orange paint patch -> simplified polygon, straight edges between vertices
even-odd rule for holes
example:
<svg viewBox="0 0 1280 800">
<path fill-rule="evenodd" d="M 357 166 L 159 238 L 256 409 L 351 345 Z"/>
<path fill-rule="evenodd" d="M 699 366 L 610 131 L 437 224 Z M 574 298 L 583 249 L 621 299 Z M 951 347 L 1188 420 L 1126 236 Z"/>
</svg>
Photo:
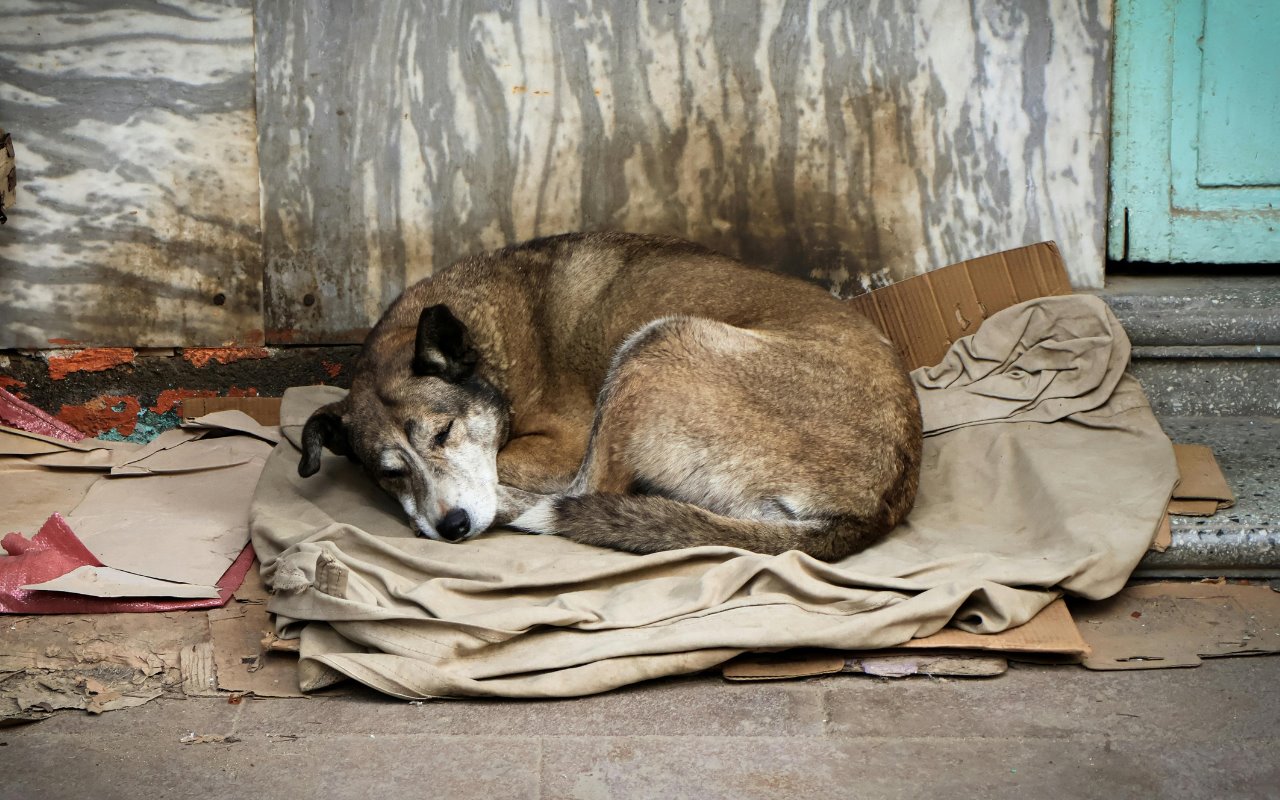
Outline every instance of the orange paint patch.
<svg viewBox="0 0 1280 800">
<path fill-rule="evenodd" d="M 342 364 L 328 361 L 326 360 L 321 360 L 321 365 L 330 378 L 336 378 L 341 372 L 343 368 Z"/>
<path fill-rule="evenodd" d="M 179 388 L 164 390 L 158 395 L 156 403 L 151 406 L 151 410 L 159 414 L 167 413 L 184 400 L 193 397 L 215 397 L 219 394 L 213 390 L 192 390 Z"/>
<path fill-rule="evenodd" d="M 11 390 L 24 388 L 28 385 L 23 381 L 17 379 L 7 375 L 0 375 L 0 387 L 10 392 Z"/>
<path fill-rule="evenodd" d="M 156 403 L 149 408 L 157 414 L 165 414 L 177 407 L 184 400 L 190 398 L 207 398 L 221 396 L 219 392 L 214 390 L 195 390 L 180 388 L 163 390 L 157 397 Z M 229 397 L 256 397 L 259 393 L 257 388 L 253 387 L 246 388 L 232 387 L 225 394 Z"/>
<path fill-rule="evenodd" d="M 269 352 L 264 347 L 220 347 L 216 348 L 183 348 L 182 357 L 198 368 L 203 368 L 213 361 L 223 364 L 228 364 L 247 359 L 261 359 L 269 357 Z"/>
<path fill-rule="evenodd" d="M 66 353 L 53 353 L 48 356 L 48 368 L 51 379 L 60 380 L 74 373 L 103 371 L 119 365 L 134 362 L 137 353 L 131 348 L 93 348 Z"/>
<path fill-rule="evenodd" d="M 102 395 L 83 404 L 74 406 L 63 405 L 57 414 L 57 418 L 71 425 L 86 435 L 92 437 L 114 429 L 124 436 L 132 435 L 142 406 L 136 397 L 126 396 Z"/>
</svg>

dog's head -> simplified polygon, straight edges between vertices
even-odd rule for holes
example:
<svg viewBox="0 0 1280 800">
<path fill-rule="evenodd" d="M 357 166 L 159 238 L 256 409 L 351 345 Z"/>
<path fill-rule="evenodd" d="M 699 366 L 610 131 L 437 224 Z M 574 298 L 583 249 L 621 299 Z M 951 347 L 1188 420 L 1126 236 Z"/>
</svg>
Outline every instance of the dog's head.
<svg viewBox="0 0 1280 800">
<path fill-rule="evenodd" d="M 418 536 L 457 542 L 475 536 L 490 526 L 496 513 L 498 484 L 496 458 L 508 435 L 509 408 L 499 393 L 475 371 L 480 357 L 465 326 L 442 304 L 423 310 L 410 351 L 409 332 L 390 332 L 368 342 L 348 397 L 316 410 L 304 426 L 299 474 L 306 478 L 319 471 L 322 447 L 358 461 L 377 484 L 399 501 Z"/>
</svg>

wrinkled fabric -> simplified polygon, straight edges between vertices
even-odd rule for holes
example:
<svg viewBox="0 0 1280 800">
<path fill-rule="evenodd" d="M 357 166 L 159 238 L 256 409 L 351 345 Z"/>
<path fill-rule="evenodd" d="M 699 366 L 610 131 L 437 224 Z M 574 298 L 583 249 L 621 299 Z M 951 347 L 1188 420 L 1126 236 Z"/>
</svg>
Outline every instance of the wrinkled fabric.
<svg viewBox="0 0 1280 800">
<path fill-rule="evenodd" d="M 604 550 L 553 537 L 496 531 L 457 545 L 412 537 L 397 506 L 346 459 L 326 454 L 320 474 L 305 480 L 296 475 L 300 427 L 313 409 L 343 394 L 321 386 L 288 391 L 281 411 L 285 441 L 273 451 L 255 493 L 251 529 L 281 636 L 301 636 L 301 685 L 312 690 L 346 677 L 403 698 L 450 696 L 562 697 L 594 693 L 650 678 L 707 669 L 741 652 L 806 646 L 842 649 L 882 648 L 932 634 L 948 624 L 970 631 L 994 633 L 1025 623 L 1064 591 L 1098 599 L 1117 592 L 1149 546 L 1178 477 L 1173 452 L 1136 381 L 1124 373 L 1130 343 L 1106 306 L 1092 297 L 1068 296 L 1028 301 L 989 318 L 975 335 L 956 342 L 942 364 L 913 372 L 927 426 L 920 490 L 912 515 L 883 541 L 838 563 L 824 563 L 795 551 L 772 557 L 724 547 L 702 547 L 643 556 Z"/>
</svg>

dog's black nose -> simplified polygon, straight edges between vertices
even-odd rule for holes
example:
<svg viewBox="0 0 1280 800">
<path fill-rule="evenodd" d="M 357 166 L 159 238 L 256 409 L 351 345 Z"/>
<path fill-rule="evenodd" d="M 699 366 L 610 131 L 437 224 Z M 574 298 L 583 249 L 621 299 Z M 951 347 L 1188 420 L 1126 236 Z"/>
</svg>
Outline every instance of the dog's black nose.
<svg viewBox="0 0 1280 800">
<path fill-rule="evenodd" d="M 468 512 L 462 509 L 455 508 L 449 511 L 437 525 L 437 530 L 442 537 L 449 541 L 458 541 L 467 535 L 471 528 L 471 522 Z"/>
</svg>

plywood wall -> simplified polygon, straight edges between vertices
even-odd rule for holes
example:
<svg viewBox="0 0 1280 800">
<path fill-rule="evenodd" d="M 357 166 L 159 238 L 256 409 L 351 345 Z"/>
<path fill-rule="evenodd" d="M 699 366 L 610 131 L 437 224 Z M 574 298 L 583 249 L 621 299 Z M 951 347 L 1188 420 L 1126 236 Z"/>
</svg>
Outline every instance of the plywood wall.
<svg viewBox="0 0 1280 800">
<path fill-rule="evenodd" d="M 1056 238 L 1078 287 L 1098 285 L 1102 274 L 1111 0 L 866 0 L 551 1 L 468 2 L 257 0 L 255 8 L 184 0 L 140 10 L 120 1 L 69 7 L 70 23 L 35 1 L 2 22 L 0 64 L 10 78 L 1 123 L 29 146 L 20 199 L 32 220 L 17 237 L 0 228 L 0 306 L 4 346 L 42 344 L 52 337 L 126 344 L 215 344 L 265 331 L 268 342 L 354 342 L 402 287 L 475 250 L 566 230 L 615 229 L 680 234 L 757 263 L 815 279 L 845 295 L 983 253 Z M 256 45 L 256 163 L 251 86 Z M 33 42 L 35 27 L 48 28 L 54 41 Z"/>
<path fill-rule="evenodd" d="M 119 2 L 72 3 L 53 0 L 8 0 L 0 10 L 0 123 L 13 135 L 18 173 L 18 202 L 0 232 L 0 347 L 45 347 L 72 342 L 99 345 L 207 345 L 262 341 L 262 263 L 254 93 L 253 15 L 249 0 L 139 4 Z"/>
<path fill-rule="evenodd" d="M 1098 285 L 1101 275 L 1110 2 L 959 2 L 779 0 L 708 2 L 474 2 L 433 5 L 391 0 L 353 17 L 344 2 L 274 1 L 259 3 L 258 50 L 268 329 L 283 340 L 345 339 L 366 326 L 403 286 L 474 250 L 570 229 L 619 229 L 680 234 L 755 262 L 819 280 L 847 294 L 982 253 L 1056 238 L 1079 286 Z"/>
</svg>

